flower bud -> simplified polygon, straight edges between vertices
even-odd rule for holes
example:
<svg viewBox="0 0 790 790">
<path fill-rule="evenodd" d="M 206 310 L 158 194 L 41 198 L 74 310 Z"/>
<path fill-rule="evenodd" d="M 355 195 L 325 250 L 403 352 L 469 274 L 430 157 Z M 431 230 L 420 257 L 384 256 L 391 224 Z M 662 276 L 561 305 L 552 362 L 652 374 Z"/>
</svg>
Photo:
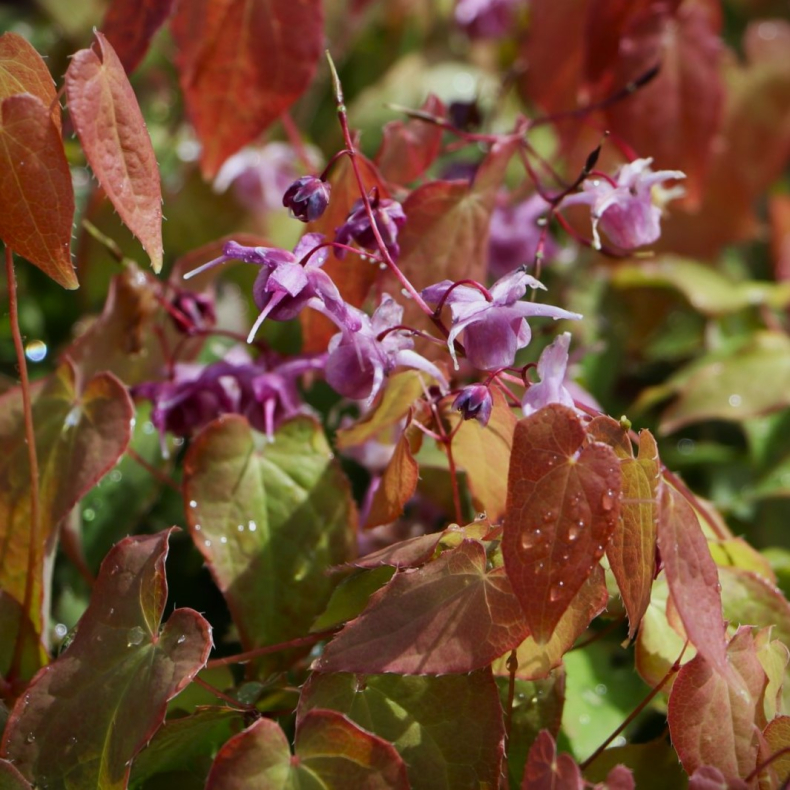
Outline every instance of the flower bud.
<svg viewBox="0 0 790 790">
<path fill-rule="evenodd" d="M 317 219 L 322 216 L 328 205 L 331 188 L 329 184 L 314 176 L 304 176 L 293 182 L 283 194 L 283 205 L 289 209 L 294 217 L 304 222 L 309 222 Z"/>
<path fill-rule="evenodd" d="M 476 419 L 482 426 L 486 426 L 491 416 L 493 405 L 492 397 L 488 386 L 479 383 L 465 387 L 457 396 L 453 402 L 452 408 L 461 412 L 464 420 Z"/>
<path fill-rule="evenodd" d="M 216 322 L 216 318 L 213 300 L 209 296 L 188 291 L 179 291 L 171 301 L 171 309 L 170 315 L 178 330 L 185 334 L 191 334 L 197 330 L 212 328 Z"/>
</svg>

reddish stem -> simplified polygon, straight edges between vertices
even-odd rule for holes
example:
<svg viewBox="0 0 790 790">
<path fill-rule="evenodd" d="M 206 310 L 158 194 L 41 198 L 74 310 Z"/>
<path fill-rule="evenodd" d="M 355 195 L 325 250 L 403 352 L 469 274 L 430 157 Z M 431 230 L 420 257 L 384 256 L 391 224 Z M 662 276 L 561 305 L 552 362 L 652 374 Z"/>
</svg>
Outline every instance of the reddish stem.
<svg viewBox="0 0 790 790">
<path fill-rule="evenodd" d="M 332 629 L 303 637 L 296 638 L 287 642 L 261 647 L 232 656 L 212 660 L 207 662 L 206 669 L 212 669 L 236 663 L 245 663 L 262 656 L 290 649 L 306 646 L 310 646 L 334 634 L 336 629 Z"/>
<path fill-rule="evenodd" d="M 744 782 L 748 785 L 763 771 L 772 763 L 780 757 L 790 753 L 790 746 L 786 746 L 775 752 L 768 758 L 757 766 L 750 774 L 745 777 Z M 782 789 L 788 786 L 788 779 L 781 785 Z"/>
<path fill-rule="evenodd" d="M 5 261 L 9 298 L 9 318 L 19 371 L 23 406 L 24 425 L 30 476 L 30 517 L 28 563 L 23 606 L 23 617 L 29 617 L 35 622 L 31 611 L 33 604 L 34 586 L 39 562 L 40 522 L 39 499 L 39 471 L 33 419 L 32 401 L 23 342 L 19 325 L 16 279 L 11 248 L 5 245 Z M 12 678 L 18 676 L 21 668 L 23 640 L 19 638 L 15 645 L 10 674 Z"/>
<path fill-rule="evenodd" d="M 229 704 L 230 706 L 245 712 L 255 709 L 255 706 L 242 703 L 238 700 L 224 693 L 198 676 L 195 676 L 193 681 L 213 695 Z"/>
<path fill-rule="evenodd" d="M 180 494 L 182 493 L 179 485 L 167 475 L 159 469 L 155 467 L 142 457 L 133 448 L 128 447 L 126 452 L 130 459 L 142 467 L 157 480 Z"/>
<path fill-rule="evenodd" d="M 464 286 L 471 287 L 479 291 L 486 299 L 489 303 L 493 302 L 493 297 L 489 290 L 479 283 L 470 279 L 464 279 L 455 282 L 447 289 L 440 299 L 434 312 L 434 316 L 439 316 L 451 292 L 456 288 L 460 286 Z"/>
<path fill-rule="evenodd" d="M 280 121 L 292 147 L 293 147 L 306 170 L 311 170 L 313 166 L 306 149 L 300 133 L 287 110 L 280 115 Z"/>
</svg>

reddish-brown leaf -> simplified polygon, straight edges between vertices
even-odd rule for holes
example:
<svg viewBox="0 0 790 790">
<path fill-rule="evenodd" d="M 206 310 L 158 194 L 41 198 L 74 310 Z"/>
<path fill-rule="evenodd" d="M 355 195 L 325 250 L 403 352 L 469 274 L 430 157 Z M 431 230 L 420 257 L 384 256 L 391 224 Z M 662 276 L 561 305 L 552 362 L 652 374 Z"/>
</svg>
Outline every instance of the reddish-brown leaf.
<svg viewBox="0 0 790 790">
<path fill-rule="evenodd" d="M 755 650 L 751 629 L 743 626 L 736 633 L 726 650 L 732 673 L 741 683 L 734 685 L 700 654 L 682 668 L 675 679 L 668 705 L 668 720 L 672 742 L 685 769 L 690 775 L 700 767 L 708 765 L 719 769 L 727 780 L 745 778 L 756 766 L 759 747 L 759 731 L 755 725 L 757 716 L 762 713 L 762 697 L 766 682 L 766 676 Z"/>
<path fill-rule="evenodd" d="M 691 205 L 698 206 L 712 151 L 712 141 L 720 126 L 724 102 L 724 88 L 720 72 L 720 63 L 723 46 L 719 37 L 720 20 L 700 3 L 683 3 L 675 15 L 668 13 L 665 4 L 653 3 L 644 12 L 632 18 L 620 41 L 619 54 L 613 72 L 612 86 L 623 87 L 660 62 L 661 69 L 657 77 L 626 100 L 614 103 L 606 111 L 608 127 L 643 156 L 653 156 L 656 168 L 682 170 L 688 175 L 684 183 Z"/>
<path fill-rule="evenodd" d="M 201 166 L 204 177 L 212 179 L 227 158 L 259 135 L 305 91 L 313 77 L 323 44 L 323 16 L 321 0 L 193 0 L 178 4 L 171 28 L 178 48 L 177 64 L 188 113 L 202 145 Z"/>
<path fill-rule="evenodd" d="M 61 113 L 54 82 L 43 59 L 27 40 L 13 32 L 8 32 L 0 36 L 0 101 L 15 94 L 28 93 L 38 97 L 50 110 L 52 120 L 59 132 L 61 128 Z"/>
<path fill-rule="evenodd" d="M 353 205 L 361 196 L 352 167 L 346 156 L 334 165 L 330 180 L 332 187 L 330 201 L 327 209 L 321 218 L 307 225 L 306 232 L 323 233 L 330 241 L 334 239 L 336 229 L 344 223 Z M 331 250 L 323 269 L 336 283 L 344 300 L 354 306 L 361 308 L 379 274 L 378 263 L 365 262 L 360 255 L 349 254 L 341 260 L 335 254 Z M 329 340 L 338 331 L 336 325 L 315 310 L 305 310 L 299 315 L 303 333 L 303 351 L 308 352 L 320 352 L 325 350 Z M 357 160 L 363 185 L 368 192 L 375 186 L 384 199 L 389 195 L 382 178 L 374 164 L 359 154 Z"/>
<path fill-rule="evenodd" d="M 657 492 L 660 473 L 660 464 L 655 440 L 648 430 L 640 432 L 638 460 L 633 458 L 620 458 L 623 478 L 620 519 L 607 550 L 607 555 L 625 605 L 629 620 L 629 638 L 633 638 L 650 601 L 650 595 L 656 564 L 657 515 L 658 511 Z"/>
<path fill-rule="evenodd" d="M 621 473 L 617 457 L 611 447 L 598 442 L 582 447 L 586 434 L 574 411 L 564 406 L 553 404 L 518 422 L 515 431 L 508 480 L 508 496 L 502 548 L 508 575 L 524 611 L 531 635 L 540 644 L 547 644 L 563 614 L 603 554 L 619 517 L 621 484 Z"/>
<path fill-rule="evenodd" d="M 370 673 L 395 672 L 402 674 L 443 674 L 453 672 L 468 672 L 487 665 L 495 658 L 520 644 L 527 635 L 526 626 L 503 568 L 486 571 L 485 549 L 481 543 L 466 539 L 458 548 L 443 553 L 436 561 L 416 570 L 399 573 L 382 589 L 374 594 L 362 615 L 349 623 L 330 643 L 319 660 L 317 668 L 324 672 L 344 671 Z"/>
<path fill-rule="evenodd" d="M 112 0 L 102 23 L 102 31 L 113 47 L 126 72 L 131 74 L 142 60 L 148 50 L 152 37 L 168 18 L 173 8 L 175 0 Z"/>
<path fill-rule="evenodd" d="M 345 790 L 350 787 L 365 790 L 408 790 L 409 786 L 404 763 L 392 744 L 360 728 L 342 714 L 331 710 L 312 710 L 302 719 L 296 733 L 295 758 L 291 758 L 287 739 L 277 723 L 269 719 L 260 719 L 246 730 L 230 739 L 217 755 L 206 785 L 206 790 L 241 790 L 252 787 L 277 788 L 319 786 L 328 790 Z"/>
<path fill-rule="evenodd" d="M 671 597 L 690 642 L 716 671 L 726 677 L 730 675 L 726 654 L 725 630 L 717 569 L 709 550 L 695 511 L 677 490 L 663 484 L 660 494 L 658 533 L 658 544 L 666 575 Z"/>
<path fill-rule="evenodd" d="M 74 198 L 71 177 L 59 130 L 52 121 L 50 110 L 38 97 L 30 94 L 19 94 L 5 98 L 0 106 L 0 237 L 6 245 L 24 257 L 65 288 L 74 289 L 79 286 L 69 254 L 74 208 Z"/>
<path fill-rule="evenodd" d="M 167 702 L 189 683 L 206 661 L 211 648 L 211 627 L 196 611 L 177 608 L 160 632 L 160 624 L 168 594 L 164 566 L 171 529 L 156 535 L 126 538 L 113 548 L 103 562 L 88 608 L 83 616 L 72 644 L 49 666 L 41 670 L 12 710 L 2 743 L 2 755 L 11 758 L 22 773 L 40 786 L 61 786 L 65 776 L 72 787 L 101 787 L 110 790 L 126 788 L 132 759 L 164 720 Z"/>
<path fill-rule="evenodd" d="M 547 730 L 542 730 L 530 749 L 522 783 L 521 790 L 583 790 L 585 785 L 579 767 L 569 754 L 557 754 L 555 740 Z"/>
<path fill-rule="evenodd" d="M 110 373 L 97 374 L 79 392 L 74 369 L 65 363 L 36 392 L 33 403 L 33 413 L 40 478 L 40 544 L 36 549 L 34 592 L 31 609 L 27 614 L 36 628 L 42 626 L 44 546 L 52 546 L 57 527 L 83 495 L 113 466 L 126 449 L 131 435 L 131 421 L 134 410 L 125 387 Z M 0 444 L 3 448 L 0 473 L 0 587 L 21 602 L 25 600 L 30 544 L 30 477 L 20 388 L 15 388 L 0 398 Z"/>
<path fill-rule="evenodd" d="M 453 427 L 460 421 L 462 423 L 453 437 L 452 445 L 453 459 L 458 466 L 467 472 L 468 485 L 472 493 L 475 507 L 486 514 L 489 519 L 495 522 L 500 521 L 505 513 L 507 498 L 507 478 L 508 466 L 517 419 L 499 389 L 492 388 L 493 409 L 487 426 L 483 427 L 475 420 L 461 421 L 460 414 L 449 412 L 450 400 L 446 402 L 448 419 Z"/>
<path fill-rule="evenodd" d="M 540 645 L 530 635 L 518 646 L 516 677 L 523 680 L 535 680 L 547 677 L 553 669 L 562 664 L 564 654 L 570 649 L 592 620 L 606 608 L 608 597 L 603 568 L 597 565 L 560 619 L 550 639 L 546 644 Z M 508 656 L 503 655 L 493 663 L 494 674 L 507 677 L 510 673 L 507 664 Z"/>
<path fill-rule="evenodd" d="M 790 196 L 781 194 L 768 196 L 768 205 L 771 227 L 771 242 L 772 260 L 775 276 L 778 281 L 790 280 Z"/>
<path fill-rule="evenodd" d="M 376 156 L 376 161 L 383 178 L 398 185 L 407 185 L 421 176 L 433 162 L 439 153 L 442 135 L 441 126 L 414 118 L 407 121 L 396 120 L 385 124 L 381 146 Z M 445 116 L 445 107 L 437 97 L 431 93 L 421 107 L 422 112 L 441 118 Z"/>
<path fill-rule="evenodd" d="M 413 495 L 416 489 L 419 476 L 419 465 L 413 455 L 408 431 L 404 431 L 396 445 L 394 453 L 382 475 L 374 495 L 364 528 L 371 528 L 390 523 L 401 515 L 406 504 Z"/>
<path fill-rule="evenodd" d="M 102 33 L 96 32 L 99 55 L 92 48 L 81 50 L 73 56 L 65 78 L 65 83 L 70 114 L 90 166 L 123 222 L 140 241 L 149 256 L 155 273 L 161 271 L 163 250 L 161 226 L 162 222 L 162 199 L 158 165 L 139 105 L 117 54 Z"/>
</svg>

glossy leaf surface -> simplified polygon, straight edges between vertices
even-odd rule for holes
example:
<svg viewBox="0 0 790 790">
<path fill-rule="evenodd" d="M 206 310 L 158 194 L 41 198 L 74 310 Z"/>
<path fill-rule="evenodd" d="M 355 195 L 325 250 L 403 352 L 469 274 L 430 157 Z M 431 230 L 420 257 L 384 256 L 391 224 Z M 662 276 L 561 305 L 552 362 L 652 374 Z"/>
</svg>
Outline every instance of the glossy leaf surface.
<svg viewBox="0 0 790 790">
<path fill-rule="evenodd" d="M 105 558 L 88 610 L 81 620 L 73 643 L 54 663 L 40 671 L 24 696 L 17 701 L 4 736 L 2 750 L 26 777 L 48 787 L 83 787 L 126 788 L 132 759 L 163 721 L 167 701 L 184 688 L 205 663 L 211 647 L 211 628 L 201 615 L 190 609 L 177 609 L 160 631 L 167 592 L 164 568 L 170 530 L 156 535 L 123 539 Z"/>
<path fill-rule="evenodd" d="M 604 552 L 618 519 L 620 507 L 621 473 L 616 455 L 609 446 L 597 442 L 582 448 L 585 432 L 578 418 L 565 406 L 551 405 L 520 421 L 516 426 L 509 472 L 507 511 L 502 547 L 507 571 L 515 593 L 522 605 L 531 635 L 540 644 L 547 643 L 564 613 Z"/>
</svg>

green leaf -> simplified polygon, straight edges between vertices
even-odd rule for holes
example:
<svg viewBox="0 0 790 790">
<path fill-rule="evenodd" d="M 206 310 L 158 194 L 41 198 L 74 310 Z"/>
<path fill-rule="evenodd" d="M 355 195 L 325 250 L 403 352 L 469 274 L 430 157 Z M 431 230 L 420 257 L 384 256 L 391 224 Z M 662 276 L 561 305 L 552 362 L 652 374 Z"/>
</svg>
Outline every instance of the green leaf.
<svg viewBox="0 0 790 790">
<path fill-rule="evenodd" d="M 326 608 L 313 624 L 311 631 L 318 632 L 326 630 L 352 619 L 360 614 L 368 604 L 370 596 L 390 580 L 395 571 L 395 567 L 383 565 L 368 571 L 358 571 L 342 581 L 333 591 Z"/>
<path fill-rule="evenodd" d="M 303 689 L 298 711 L 299 722 L 312 710 L 323 708 L 340 711 L 362 728 L 392 743 L 405 762 L 412 790 L 452 790 L 456 788 L 496 786 L 503 749 L 504 728 L 497 688 L 488 669 L 469 674 L 426 677 L 387 675 L 368 675 L 362 678 L 349 674 L 313 674 Z"/>
<path fill-rule="evenodd" d="M 188 684 L 206 662 L 211 646 L 211 627 L 196 611 L 178 608 L 160 631 L 160 626 L 167 595 L 164 567 L 171 530 L 156 535 L 124 539 L 107 555 L 95 585 L 88 609 L 80 622 L 73 642 L 51 665 L 42 669 L 15 705 L 3 738 L 2 755 L 11 758 L 25 777 L 50 788 L 119 790 L 127 785 L 132 758 L 154 734 L 164 718 L 167 702 Z"/>
<path fill-rule="evenodd" d="M 675 752 L 667 740 L 659 739 L 651 742 L 607 748 L 584 772 L 586 780 L 593 782 L 603 782 L 611 769 L 620 764 L 627 766 L 634 774 L 635 786 L 641 790 L 666 790 L 670 788 L 680 790 L 687 786 L 688 778 L 679 763 Z"/>
<path fill-rule="evenodd" d="M 334 458 L 319 426 L 309 418 L 298 418 L 280 427 L 271 443 L 252 429 L 244 418 L 230 414 L 211 423 L 192 443 L 184 463 L 184 493 L 190 532 L 226 599 L 245 648 L 280 643 L 305 634 L 324 607 L 336 581 L 325 573 L 328 568 L 351 559 L 354 543 L 355 513 L 347 481 Z M 271 662 L 282 661 L 282 657 L 267 659 Z"/>
</svg>

